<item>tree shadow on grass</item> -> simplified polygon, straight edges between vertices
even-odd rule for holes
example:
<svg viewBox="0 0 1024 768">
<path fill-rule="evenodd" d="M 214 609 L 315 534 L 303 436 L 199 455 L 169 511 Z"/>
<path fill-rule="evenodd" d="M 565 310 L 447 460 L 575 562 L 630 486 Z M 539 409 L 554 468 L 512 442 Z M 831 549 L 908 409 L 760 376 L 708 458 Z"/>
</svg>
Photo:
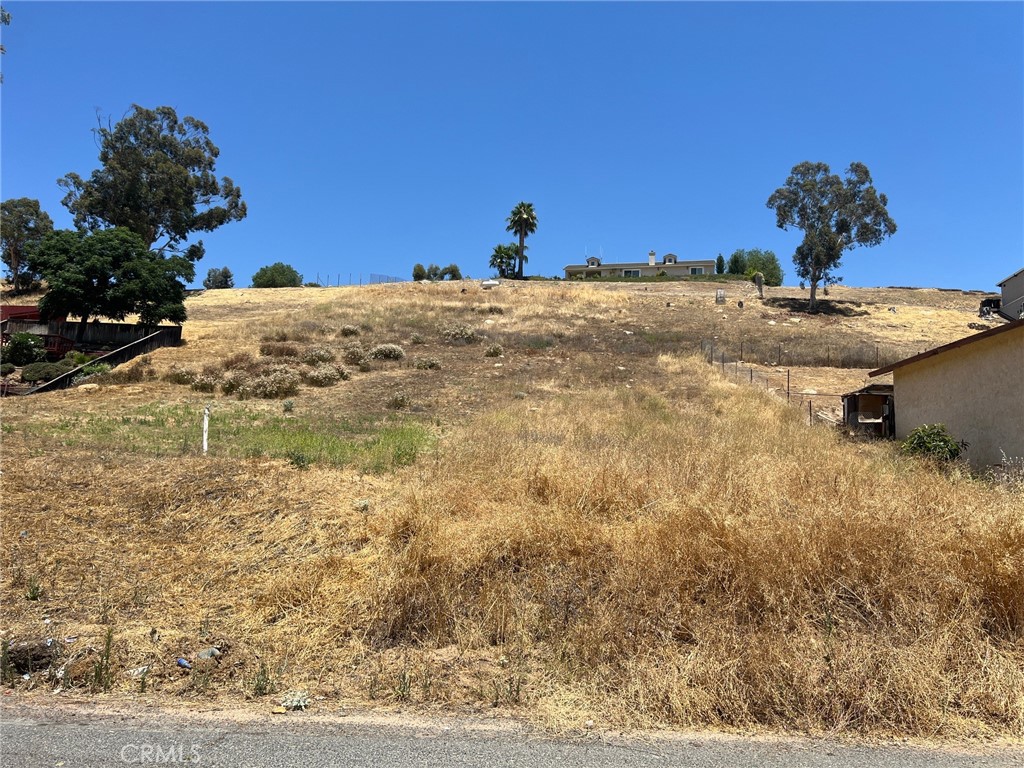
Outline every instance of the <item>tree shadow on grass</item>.
<svg viewBox="0 0 1024 768">
<path fill-rule="evenodd" d="M 789 311 L 810 314 L 819 314 L 832 316 L 853 317 L 870 315 L 868 311 L 860 308 L 863 302 L 825 299 L 819 299 L 816 308 L 813 312 L 809 309 L 809 300 L 790 298 L 769 298 L 764 300 L 764 305 Z"/>
</svg>

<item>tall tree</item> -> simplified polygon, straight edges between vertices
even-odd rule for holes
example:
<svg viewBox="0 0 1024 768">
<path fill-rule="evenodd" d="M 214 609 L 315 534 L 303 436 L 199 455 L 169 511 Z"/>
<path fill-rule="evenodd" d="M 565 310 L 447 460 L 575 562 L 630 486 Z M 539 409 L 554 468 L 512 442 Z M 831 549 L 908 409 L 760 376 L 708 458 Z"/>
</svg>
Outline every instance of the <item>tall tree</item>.
<svg viewBox="0 0 1024 768">
<path fill-rule="evenodd" d="M 0 25 L 5 26 L 9 25 L 11 21 L 11 14 L 0 5 Z M 5 47 L 0 41 L 0 55 L 6 53 Z M 3 81 L 3 76 L 0 72 L 0 85 Z"/>
<path fill-rule="evenodd" d="M 48 214 L 41 210 L 38 200 L 26 198 L 4 200 L 0 206 L 0 244 L 2 244 L 2 260 L 9 270 L 14 293 L 26 290 L 39 275 L 28 267 L 27 253 L 48 234 L 53 231 L 53 223 Z"/>
<path fill-rule="evenodd" d="M 100 125 L 95 131 L 99 140 L 101 165 L 87 180 L 72 172 L 57 181 L 67 192 L 62 202 L 74 214 L 76 226 L 92 230 L 111 227 L 124 227 L 136 233 L 148 247 L 162 253 L 181 253 L 193 263 L 204 254 L 202 240 L 184 249 L 184 244 L 192 233 L 211 231 L 229 222 L 243 219 L 248 213 L 240 191 L 228 176 L 218 180 L 214 172 L 219 150 L 209 138 L 207 125 L 189 115 L 180 120 L 173 108 L 165 106 L 150 110 L 133 104 L 133 111 L 112 127 Z"/>
<path fill-rule="evenodd" d="M 101 316 L 121 321 L 130 314 L 138 314 L 143 324 L 155 324 L 165 319 L 180 323 L 186 319 L 183 281 L 194 279 L 194 264 L 186 257 L 174 254 L 167 256 L 151 251 L 137 234 L 124 227 L 91 232 L 64 230 L 51 232 L 31 251 L 29 259 L 49 285 L 39 305 L 44 316 L 72 314 L 81 317 L 77 339 L 81 342 L 89 317 Z"/>
<path fill-rule="evenodd" d="M 716 259 L 716 264 L 715 268 L 716 274 L 724 274 L 726 270 L 726 265 L 725 260 L 723 254 L 719 253 Z"/>
<path fill-rule="evenodd" d="M 744 275 L 747 270 L 746 254 L 742 249 L 738 249 L 731 254 L 728 261 L 727 273 L 733 275 Z"/>
<path fill-rule="evenodd" d="M 831 173 L 828 164 L 804 162 L 794 166 L 784 185 L 771 194 L 766 205 L 776 211 L 778 227 L 785 230 L 794 227 L 804 231 L 804 237 L 793 256 L 797 274 L 810 284 L 810 307 L 813 311 L 817 305 L 816 292 L 819 282 L 827 284 L 834 280 L 833 272 L 840 267 L 842 253 L 857 246 L 875 246 L 896 232 L 897 227 L 887 210 L 887 197 L 875 190 L 869 170 L 863 163 L 850 163 L 845 179 Z"/>
<path fill-rule="evenodd" d="M 281 262 L 277 262 L 271 265 L 262 267 L 252 276 L 252 287 L 259 288 L 298 287 L 302 286 L 302 275 L 291 266 Z"/>
<path fill-rule="evenodd" d="M 515 233 L 519 238 L 516 278 L 522 280 L 524 276 L 525 252 L 525 239 L 536 231 L 538 220 L 532 203 L 520 202 L 513 209 L 507 220 L 507 231 Z"/>
<path fill-rule="evenodd" d="M 516 263 L 518 250 L 515 243 L 510 243 L 506 244 L 500 244 L 495 246 L 489 261 L 489 266 L 497 271 L 499 278 L 514 278 L 516 271 Z"/>
<path fill-rule="evenodd" d="M 426 268 L 420 263 L 416 263 L 413 268 L 412 273 L 412 280 L 418 282 L 427 279 Z"/>
<path fill-rule="evenodd" d="M 234 287 L 233 274 L 227 266 L 220 268 L 210 268 L 207 276 L 203 283 L 204 288 L 209 289 L 229 289 Z"/>
<path fill-rule="evenodd" d="M 781 286 L 783 281 L 783 271 L 776 255 L 770 250 L 764 250 L 756 249 L 737 249 L 730 258 L 730 268 L 734 259 L 741 268 L 735 274 L 752 276 L 757 272 L 762 272 L 764 284 L 771 286 Z"/>
</svg>

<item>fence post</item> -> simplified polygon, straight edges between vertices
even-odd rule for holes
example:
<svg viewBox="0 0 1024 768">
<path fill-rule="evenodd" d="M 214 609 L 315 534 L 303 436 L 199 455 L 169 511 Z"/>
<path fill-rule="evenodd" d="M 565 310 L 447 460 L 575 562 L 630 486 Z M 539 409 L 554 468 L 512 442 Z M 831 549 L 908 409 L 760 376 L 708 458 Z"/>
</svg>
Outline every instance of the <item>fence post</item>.
<svg viewBox="0 0 1024 768">
<path fill-rule="evenodd" d="M 875 353 L 876 351 L 875 360 L 875 367 L 878 368 L 879 356 L 879 351 L 878 344 L 876 344 L 875 347 Z"/>
<path fill-rule="evenodd" d="M 777 355 L 777 365 L 781 365 L 781 343 L 778 344 Z"/>
<path fill-rule="evenodd" d="M 791 400 L 790 399 L 790 369 L 787 369 L 787 401 Z"/>
<path fill-rule="evenodd" d="M 753 377 L 753 371 L 751 366 L 748 370 L 749 370 L 750 378 L 750 382 L 752 385 Z"/>
<path fill-rule="evenodd" d="M 741 340 L 740 350 L 740 354 L 739 359 L 741 360 L 745 359 L 744 356 L 744 342 L 745 341 Z"/>
<path fill-rule="evenodd" d="M 828 345 L 826 346 L 827 354 L 827 366 L 825 367 L 831 367 L 830 350 L 830 346 Z"/>
<path fill-rule="evenodd" d="M 813 425 L 813 421 L 812 410 L 813 401 L 809 399 L 808 404 L 809 426 Z"/>
<path fill-rule="evenodd" d="M 202 445 L 203 455 L 207 455 L 208 449 L 208 435 L 209 429 L 210 407 L 206 406 L 204 409 L 203 420 L 203 432 Z"/>
</svg>

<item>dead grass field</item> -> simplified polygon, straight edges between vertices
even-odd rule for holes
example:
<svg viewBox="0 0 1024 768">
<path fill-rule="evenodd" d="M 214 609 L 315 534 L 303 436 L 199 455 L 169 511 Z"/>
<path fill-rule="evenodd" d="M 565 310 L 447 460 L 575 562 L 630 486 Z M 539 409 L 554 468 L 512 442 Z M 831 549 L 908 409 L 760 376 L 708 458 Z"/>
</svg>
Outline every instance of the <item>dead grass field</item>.
<svg viewBox="0 0 1024 768">
<path fill-rule="evenodd" d="M 621 284 L 527 283 L 482 292 L 477 286 L 400 284 L 360 288 L 211 291 L 189 300 L 184 347 L 159 349 L 149 357 L 157 377 L 3 401 L 2 551 L 5 641 L 57 640 L 53 664 L 16 685 L 42 690 L 60 686 L 187 700 L 221 697 L 262 701 L 274 690 L 307 689 L 318 707 L 348 700 L 425 707 L 498 707 L 562 729 L 580 725 L 760 727 L 934 736 L 1024 736 L 1024 518 L 1021 491 L 903 458 L 888 444 L 850 443 L 773 395 L 724 375 L 696 357 L 701 341 L 788 348 L 798 358 L 812 348 L 905 350 L 906 355 L 968 334 L 979 296 L 949 292 L 835 288 L 836 314 L 810 316 L 756 300 L 746 286 L 729 286 L 726 306 L 714 305 L 715 284 Z M 301 386 L 287 412 L 281 402 L 201 392 L 160 379 L 173 367 L 211 370 L 232 354 L 259 356 L 262 337 L 343 351 L 346 345 L 400 344 L 406 359 L 372 361 L 332 387 Z M 864 369 L 798 367 L 794 387 L 845 391 L 863 383 Z M 199 456 L 201 410 L 213 410 L 210 456 Z M 210 645 L 222 649 L 218 660 L 197 658 Z M 193 662 L 188 674 L 175 665 L 180 656 Z M 779 289 L 768 300 L 799 297 Z M 148 665 L 144 678 L 125 673 Z"/>
</svg>

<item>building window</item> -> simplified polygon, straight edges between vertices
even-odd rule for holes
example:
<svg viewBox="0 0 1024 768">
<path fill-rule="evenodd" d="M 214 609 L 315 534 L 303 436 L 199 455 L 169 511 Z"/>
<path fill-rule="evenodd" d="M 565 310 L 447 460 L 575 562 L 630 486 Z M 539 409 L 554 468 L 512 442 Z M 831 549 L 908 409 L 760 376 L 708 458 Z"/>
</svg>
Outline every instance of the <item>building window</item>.
<svg viewBox="0 0 1024 768">
<path fill-rule="evenodd" d="M 640 269 L 623 269 L 623 277 L 640 277 Z"/>
<path fill-rule="evenodd" d="M 704 271 L 703 267 L 690 267 L 690 275 L 703 275 Z"/>
</svg>

